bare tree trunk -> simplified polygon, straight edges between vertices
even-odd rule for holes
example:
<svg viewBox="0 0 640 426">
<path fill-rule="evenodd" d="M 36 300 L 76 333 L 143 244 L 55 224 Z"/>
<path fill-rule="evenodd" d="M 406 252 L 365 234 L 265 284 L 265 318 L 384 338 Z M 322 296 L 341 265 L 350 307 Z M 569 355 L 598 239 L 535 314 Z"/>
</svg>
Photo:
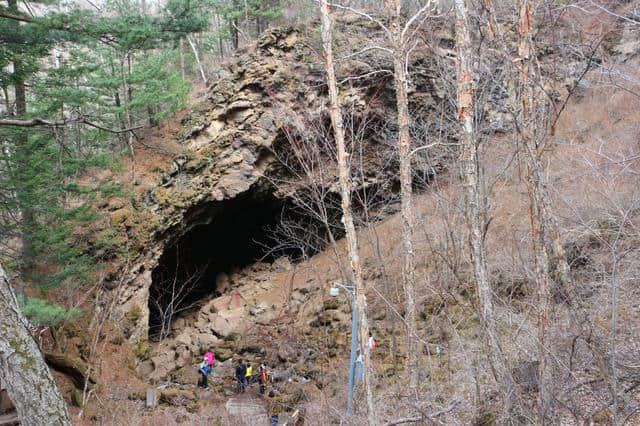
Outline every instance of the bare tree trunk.
<svg viewBox="0 0 640 426">
<path fill-rule="evenodd" d="M 121 75 L 123 87 L 125 117 L 128 127 L 129 128 L 133 127 L 130 106 L 132 95 L 132 90 L 128 83 L 128 79 L 131 69 L 131 58 L 129 53 L 127 53 L 126 58 L 128 62 L 128 73 L 125 72 L 125 66 L 124 62 L 125 58 L 121 58 Z M 131 179 L 132 185 L 136 185 L 136 171 L 135 152 L 133 142 L 133 136 L 132 132 L 127 132 L 127 144 L 131 158 Z"/>
<path fill-rule="evenodd" d="M 474 109 L 473 102 L 475 70 L 473 68 L 473 55 L 469 27 L 469 19 L 465 0 L 455 0 L 456 22 L 456 44 L 458 51 L 458 85 L 457 89 L 458 115 L 462 129 L 460 154 L 467 221 L 469 228 L 469 240 L 480 307 L 480 318 L 489 355 L 489 361 L 500 391 L 504 396 L 505 409 L 507 413 L 512 403 L 513 383 L 500 346 L 493 309 L 493 298 L 487 270 L 486 250 L 484 238 L 484 229 L 486 225 L 486 206 L 480 172 L 478 152 L 478 142 L 475 134 L 473 113 Z"/>
<path fill-rule="evenodd" d="M 556 277 L 558 284 L 566 286 L 571 284 L 570 268 L 567 261 L 565 249 L 562 244 L 559 225 L 554 215 L 551 210 L 552 202 L 549 192 L 545 185 L 541 168 L 539 168 L 540 175 L 540 193 L 543 212 L 547 226 L 547 236 L 550 236 L 552 252 L 552 261 L 548 267 L 550 270 L 552 265 L 555 270 Z M 530 11 L 522 17 L 523 5 L 518 3 L 517 7 L 520 12 L 519 39 L 519 48 L 520 60 L 526 57 L 525 62 L 521 65 L 529 67 L 533 65 L 533 45 L 525 40 L 530 36 L 530 32 L 533 25 L 533 17 L 531 13 L 531 4 L 527 1 L 523 8 Z M 498 39 L 498 43 L 506 44 L 497 21 L 493 0 L 482 0 L 482 5 L 487 15 L 490 32 L 493 37 Z M 523 77 L 533 78 L 532 68 L 521 75 Z M 538 117 L 537 120 L 546 121 L 547 118 Z M 522 56 L 523 50 L 529 51 L 524 57 Z M 535 152 L 538 157 L 540 152 Z"/>
<path fill-rule="evenodd" d="M 351 181 L 345 142 L 344 130 L 334 68 L 332 48 L 332 34 L 331 21 L 327 0 L 321 0 L 320 7 L 322 22 L 322 37 L 325 56 L 329 91 L 331 103 L 330 112 L 337 148 L 337 155 L 343 216 L 342 220 L 345 227 L 346 234 L 356 297 L 356 306 L 359 318 L 359 340 L 361 352 L 363 356 L 363 367 L 368 409 L 368 420 L 370 425 L 377 425 L 377 420 L 374 404 L 370 370 L 370 349 L 368 343 L 369 330 L 367 316 L 367 307 L 365 290 L 359 253 L 358 241 L 351 210 Z"/>
<path fill-rule="evenodd" d="M 231 33 L 231 37 L 232 41 L 233 49 L 236 50 L 239 48 L 239 31 L 238 26 L 239 24 L 237 19 L 235 19 L 230 21 Z"/>
<path fill-rule="evenodd" d="M 186 80 L 185 58 L 184 53 L 184 38 L 180 36 L 179 41 L 179 63 L 181 74 L 181 76 L 182 80 Z"/>
<path fill-rule="evenodd" d="M 198 65 L 202 80 L 205 85 L 207 84 L 207 79 L 198 53 L 196 45 L 193 42 L 189 36 L 186 36 L 187 40 L 188 41 L 193 52 L 196 60 L 197 65 Z"/>
<path fill-rule="evenodd" d="M 520 101 L 518 122 L 520 129 L 519 134 L 527 163 L 528 172 L 527 183 L 530 202 L 530 216 L 532 240 L 535 262 L 535 277 L 538 299 L 538 339 L 539 361 L 538 373 L 539 381 L 538 404 L 538 424 L 548 423 L 548 417 L 551 413 L 552 391 L 551 387 L 552 377 L 550 350 L 547 334 L 551 304 L 551 296 L 549 270 L 549 259 L 545 244 L 549 222 L 549 212 L 545 202 L 550 200 L 544 184 L 540 159 L 543 134 L 540 128 L 541 124 L 540 109 L 544 106 L 538 105 L 536 98 L 537 94 L 536 87 L 536 69 L 534 65 L 535 56 L 532 43 L 533 15 L 530 0 L 518 0 L 519 18 L 518 30 L 519 80 L 518 96 Z"/>
<path fill-rule="evenodd" d="M 0 264 L 0 381 L 6 388 L 23 425 L 72 425 L 65 402 L 59 392 L 48 368 L 35 341 L 28 330 L 26 321 L 20 311 L 15 295 L 12 290 L 5 273 Z"/>
<path fill-rule="evenodd" d="M 217 36 L 219 55 L 220 59 L 224 59 L 224 45 L 222 37 L 220 35 L 221 30 L 222 26 L 222 19 L 217 14 L 213 16 L 215 16 L 215 20 L 216 30 L 218 32 L 218 36 Z"/>
<path fill-rule="evenodd" d="M 12 115 L 11 112 L 11 102 L 9 96 L 8 90 L 6 85 L 3 85 L 2 88 L 3 94 L 4 96 L 6 113 L 10 115 Z"/>
<path fill-rule="evenodd" d="M 407 44 L 403 37 L 401 30 L 401 0 L 394 0 L 391 32 L 393 49 L 394 79 L 395 83 L 398 131 L 397 150 L 400 164 L 399 168 L 400 180 L 401 211 L 403 222 L 403 231 L 402 235 L 404 258 L 403 278 L 405 299 L 405 321 L 407 345 L 407 362 L 406 369 L 409 379 L 410 390 L 415 392 L 418 381 L 418 373 L 416 341 L 415 272 L 413 243 L 414 215 L 412 205 L 412 185 L 411 144 L 409 122 L 407 68 Z"/>
</svg>

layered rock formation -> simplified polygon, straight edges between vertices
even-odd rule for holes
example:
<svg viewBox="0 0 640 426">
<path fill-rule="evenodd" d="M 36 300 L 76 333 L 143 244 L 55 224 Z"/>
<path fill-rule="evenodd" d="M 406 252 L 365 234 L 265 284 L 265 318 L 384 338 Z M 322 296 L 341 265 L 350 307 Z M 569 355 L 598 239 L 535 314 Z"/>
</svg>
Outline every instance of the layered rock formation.
<svg viewBox="0 0 640 426">
<path fill-rule="evenodd" d="M 261 37 L 255 47 L 221 69 L 215 83 L 207 89 L 206 96 L 183 121 L 184 129 L 180 142 L 186 149 L 161 176 L 157 186 L 147 190 L 142 198 L 111 213 L 112 225 L 116 227 L 132 253 L 124 275 L 110 274 L 103 284 L 118 297 L 118 315 L 126 320 L 126 334 L 132 341 L 145 340 L 149 333 L 151 296 L 156 278 L 163 263 L 177 265 L 179 252 L 169 252 L 191 242 L 202 232 L 210 232 L 210 246 L 224 246 L 235 234 L 226 234 L 231 226 L 240 229 L 260 219 L 260 212 L 278 217 L 284 207 L 292 205 L 292 197 L 316 184 L 305 180 L 285 158 L 291 158 L 291 142 L 306 143 L 325 137 L 324 145 L 330 144 L 322 63 L 313 45 L 314 39 L 300 29 L 272 29 Z M 353 79 L 352 87 L 343 92 L 343 102 L 350 108 L 353 126 L 367 120 L 368 128 L 380 130 L 361 134 L 363 168 L 357 191 L 375 187 L 381 199 L 394 200 L 395 165 L 388 136 L 394 127 L 391 64 L 382 57 L 372 55 L 343 62 L 340 74 L 344 80 Z M 446 90 L 438 81 L 434 63 L 421 60 L 416 62 L 416 76 L 413 82 L 412 102 L 426 112 L 443 102 Z M 199 279 L 198 290 L 204 299 L 226 292 L 223 276 L 226 270 L 251 264 L 255 259 L 246 258 L 233 265 L 227 258 L 221 268 Z M 429 177 L 443 165 L 443 155 L 421 161 L 416 174 Z M 236 319 L 219 316 L 211 319 L 217 336 L 225 336 L 226 323 Z M 340 42 L 355 50 L 368 39 L 356 44 L 346 29 Z M 354 19 L 347 22 L 345 28 L 363 32 L 363 22 Z M 337 195 L 333 177 L 323 184 L 327 193 Z M 330 170 L 332 157 L 321 152 L 320 158 Z M 200 343 L 208 345 L 215 344 L 211 337 Z M 226 257 L 223 249 L 212 256 Z M 247 244 L 251 243 L 252 235 L 244 235 Z M 307 133 L 310 122 L 317 128 Z M 246 218 L 247 224 L 238 223 L 240 217 Z M 216 235 L 225 237 L 216 242 Z M 210 303 L 201 308 L 210 310 Z M 237 247 L 238 256 L 244 251 Z"/>
</svg>

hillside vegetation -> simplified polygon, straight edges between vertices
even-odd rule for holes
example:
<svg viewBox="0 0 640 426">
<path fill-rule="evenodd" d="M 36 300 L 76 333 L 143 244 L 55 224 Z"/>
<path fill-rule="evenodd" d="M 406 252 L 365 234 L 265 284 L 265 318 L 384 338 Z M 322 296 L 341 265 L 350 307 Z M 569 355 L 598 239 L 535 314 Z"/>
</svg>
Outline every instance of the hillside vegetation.
<svg viewBox="0 0 640 426">
<path fill-rule="evenodd" d="M 5 104 L 1 111 L 0 263 L 7 267 L 7 308 L 24 315 L 70 412 L 60 414 L 62 424 L 268 424 L 267 414 L 306 424 L 635 424 L 640 421 L 639 187 L 640 3 L 596 1 L 391 1 L 384 7 L 365 1 L 331 7 L 331 28 L 316 18 L 318 4 L 253 1 L 218 1 L 186 6 L 168 1 L 93 11 L 43 8 L 30 15 L 11 1 L 0 7 L 0 34 L 8 41 L 11 28 L 31 47 L 37 34 L 47 34 L 47 45 L 37 52 L 6 45 L 2 72 Z M 273 379 L 264 398 L 254 385 L 246 394 L 236 394 L 234 370 L 239 358 L 268 365 Z M 352 311 L 357 309 L 364 380 L 355 379 L 354 414 L 347 413 Z M 15 407 L 23 424 L 32 424 L 23 408 L 35 402 L 15 399 L 13 381 L 27 376 L 8 368 L 0 373 L 0 416 Z M 22 353 L 10 338 L 24 328 L 21 318 L 0 315 L 6 330 L 0 330 L 0 348 Z M 208 349 L 217 355 L 207 390 L 199 388 L 197 366 Z M 146 390 L 154 388 L 160 401 L 152 410 L 145 409 Z M 329 293 L 337 284 L 351 286 L 356 298 L 342 288 L 337 297 Z M 81 18 L 96 19 L 93 30 L 82 24 Z M 199 18 L 191 6 L 207 11 Z M 377 346 L 370 349 L 369 331 Z"/>
</svg>

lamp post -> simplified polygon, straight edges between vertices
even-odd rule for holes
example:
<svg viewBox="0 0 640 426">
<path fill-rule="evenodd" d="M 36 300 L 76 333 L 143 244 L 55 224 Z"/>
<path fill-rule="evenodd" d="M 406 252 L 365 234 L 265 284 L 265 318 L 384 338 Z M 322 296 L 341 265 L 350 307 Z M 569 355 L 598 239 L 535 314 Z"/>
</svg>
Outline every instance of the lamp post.
<svg viewBox="0 0 640 426">
<path fill-rule="evenodd" d="M 355 373 L 356 355 L 358 343 L 358 313 L 354 289 L 353 286 L 346 286 L 335 282 L 330 289 L 330 296 L 337 297 L 340 293 L 340 288 L 342 288 L 352 297 L 352 320 L 351 343 L 351 349 L 349 370 L 348 383 L 348 415 L 352 415 L 353 409 L 353 393 L 355 377 Z"/>
</svg>

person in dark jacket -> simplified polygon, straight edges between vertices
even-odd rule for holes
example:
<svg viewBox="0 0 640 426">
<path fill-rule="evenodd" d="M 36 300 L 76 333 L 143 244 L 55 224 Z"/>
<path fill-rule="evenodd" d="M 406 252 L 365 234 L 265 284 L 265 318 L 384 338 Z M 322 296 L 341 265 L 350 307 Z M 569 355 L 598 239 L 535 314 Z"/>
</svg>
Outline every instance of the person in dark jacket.
<svg viewBox="0 0 640 426">
<path fill-rule="evenodd" d="M 238 383 L 238 392 L 240 393 L 245 392 L 246 388 L 246 365 L 242 359 L 240 359 L 238 365 L 236 366 L 235 373 L 236 379 Z"/>
</svg>

